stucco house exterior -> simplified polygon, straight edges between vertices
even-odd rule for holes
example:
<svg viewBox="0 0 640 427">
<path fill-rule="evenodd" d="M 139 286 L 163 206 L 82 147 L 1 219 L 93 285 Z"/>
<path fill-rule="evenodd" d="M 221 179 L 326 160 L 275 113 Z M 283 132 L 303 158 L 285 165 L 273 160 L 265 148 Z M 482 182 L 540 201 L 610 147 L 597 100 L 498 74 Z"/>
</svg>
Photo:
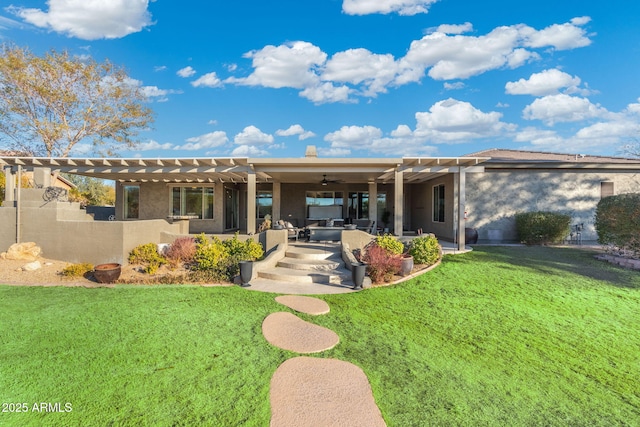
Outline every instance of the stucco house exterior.
<svg viewBox="0 0 640 427">
<path fill-rule="evenodd" d="M 420 232 L 433 233 L 440 239 L 455 242 L 463 248 L 465 244 L 465 227 L 478 230 L 479 242 L 516 242 L 514 214 L 518 212 L 545 210 L 571 214 L 573 224 L 582 224 L 582 241 L 596 241 L 597 237 L 593 224 L 596 205 L 603 196 L 640 191 L 640 159 L 575 155 L 496 149 L 455 157 L 355 158 L 322 158 L 317 156 L 315 147 L 310 146 L 303 158 L 187 158 L 183 159 L 61 158 L 0 157 L 0 163 L 9 184 L 15 181 L 16 170 L 44 170 L 43 176 L 56 171 L 114 180 L 116 188 L 116 223 L 135 224 L 142 228 L 144 222 L 166 223 L 185 232 L 219 234 L 238 231 L 242 234 L 254 235 L 266 215 L 287 221 L 298 227 L 325 224 L 329 219 L 338 225 L 345 223 L 374 224 L 373 231 L 387 230 L 397 235 L 413 235 Z M 1 232 L 0 243 L 6 244 L 17 225 L 9 221 L 12 215 L 0 208 Z M 10 190 L 3 207 L 15 209 L 17 203 Z"/>
</svg>

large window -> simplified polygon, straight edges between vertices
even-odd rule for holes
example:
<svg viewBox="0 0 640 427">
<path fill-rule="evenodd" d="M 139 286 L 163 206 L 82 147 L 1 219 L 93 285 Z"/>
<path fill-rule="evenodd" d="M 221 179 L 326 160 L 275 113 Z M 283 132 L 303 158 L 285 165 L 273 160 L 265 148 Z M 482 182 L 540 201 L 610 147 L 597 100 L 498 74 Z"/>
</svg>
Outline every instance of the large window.
<svg viewBox="0 0 640 427">
<path fill-rule="evenodd" d="M 263 219 L 267 215 L 272 215 L 272 211 L 273 195 L 272 191 L 258 191 L 256 195 L 256 202 L 257 218 Z"/>
<path fill-rule="evenodd" d="M 140 190 L 139 186 L 135 185 L 126 185 L 123 187 L 124 201 L 124 210 L 123 215 L 124 219 L 139 219 L 139 202 Z"/>
<path fill-rule="evenodd" d="M 201 219 L 213 219 L 214 191 L 213 187 L 172 187 L 172 204 L 171 209 L 173 215 L 190 216 L 196 216 Z"/>
<path fill-rule="evenodd" d="M 369 192 L 350 192 L 348 199 L 348 206 L 349 218 L 354 219 L 369 219 Z M 386 193 L 377 193 L 377 207 L 378 217 L 380 217 L 386 208 Z"/>
<path fill-rule="evenodd" d="M 433 222 L 445 222 L 445 188 L 444 183 L 433 187 Z"/>
<path fill-rule="evenodd" d="M 315 219 L 335 218 L 343 218 L 342 209 L 344 203 L 343 198 L 343 192 L 325 191 L 307 191 L 306 195 L 307 217 Z"/>
</svg>

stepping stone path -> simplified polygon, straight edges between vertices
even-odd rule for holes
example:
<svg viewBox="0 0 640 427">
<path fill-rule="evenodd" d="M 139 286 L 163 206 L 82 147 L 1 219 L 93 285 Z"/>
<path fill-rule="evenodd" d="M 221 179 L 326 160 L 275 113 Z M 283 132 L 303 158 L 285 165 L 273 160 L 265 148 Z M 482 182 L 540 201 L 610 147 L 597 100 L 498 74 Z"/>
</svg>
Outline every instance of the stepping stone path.
<svg viewBox="0 0 640 427">
<path fill-rule="evenodd" d="M 376 404 L 367 377 L 361 369 L 353 364 L 335 359 L 325 359 L 309 357 L 296 357 L 286 361 L 277 369 L 272 378 L 270 388 L 270 399 L 272 411 L 270 427 L 325 426 L 373 427 L 386 425 Z M 262 326 L 263 334 L 269 343 L 283 349 L 300 353 L 316 353 L 335 347 L 339 342 L 339 336 L 329 329 L 304 321 L 291 313 L 280 312 L 270 314 L 264 321 Z M 277 297 L 276 301 L 296 311 L 312 315 L 321 315 L 329 312 L 329 306 L 324 301 L 311 297 L 287 295 Z"/>
</svg>

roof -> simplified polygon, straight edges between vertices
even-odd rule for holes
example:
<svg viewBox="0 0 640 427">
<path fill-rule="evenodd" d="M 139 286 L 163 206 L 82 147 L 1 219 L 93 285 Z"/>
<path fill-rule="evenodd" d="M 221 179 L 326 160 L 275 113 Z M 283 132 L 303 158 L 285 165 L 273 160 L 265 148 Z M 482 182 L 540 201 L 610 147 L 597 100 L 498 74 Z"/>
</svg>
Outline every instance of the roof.
<svg viewBox="0 0 640 427">
<path fill-rule="evenodd" d="M 430 157 L 392 158 L 322 158 L 314 157 L 292 158 L 176 158 L 171 159 L 113 158 L 45 158 L 23 157 L 0 157 L 0 165 L 21 166 L 27 169 L 38 167 L 46 167 L 63 172 L 125 182 L 207 183 L 222 182 L 246 182 L 249 174 L 255 174 L 257 182 L 319 183 L 323 180 L 366 183 L 371 182 L 385 183 L 395 181 L 395 172 L 399 170 L 404 172 L 404 179 L 411 182 L 424 181 L 437 174 L 456 172 L 461 167 L 474 167 L 476 171 L 487 158 L 481 157 L 437 158 Z"/>
<path fill-rule="evenodd" d="M 522 162 L 551 162 L 574 163 L 626 164 L 640 164 L 640 159 L 626 158 L 622 157 L 598 156 L 579 154 L 544 152 L 492 148 L 463 156 L 475 157 L 482 156 L 491 158 L 488 162 L 492 163 L 521 161 Z"/>
</svg>

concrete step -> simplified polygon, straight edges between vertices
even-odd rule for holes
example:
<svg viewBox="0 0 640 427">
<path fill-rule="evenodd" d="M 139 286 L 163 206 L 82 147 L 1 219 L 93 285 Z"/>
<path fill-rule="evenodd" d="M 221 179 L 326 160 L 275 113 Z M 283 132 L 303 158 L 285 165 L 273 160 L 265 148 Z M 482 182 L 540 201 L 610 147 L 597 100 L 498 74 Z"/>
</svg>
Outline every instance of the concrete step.
<svg viewBox="0 0 640 427">
<path fill-rule="evenodd" d="M 290 245 L 286 252 L 285 256 L 289 258 L 293 258 L 311 260 L 321 260 L 329 258 L 339 253 L 339 249 L 332 247 L 324 247 L 313 245 L 295 245 L 297 246 Z"/>
<path fill-rule="evenodd" d="M 280 267 L 297 270 L 314 271 L 329 271 L 341 268 L 342 263 L 339 258 L 333 256 L 327 259 L 317 259 L 295 258 L 286 257 L 278 262 L 278 267 Z"/>
<path fill-rule="evenodd" d="M 315 271 L 301 270 L 279 267 L 267 269 L 258 272 L 258 277 L 276 281 L 288 282 L 309 283 L 336 284 L 341 284 L 350 281 L 351 277 L 347 272 L 343 272 L 334 270 L 330 271 Z"/>
</svg>

